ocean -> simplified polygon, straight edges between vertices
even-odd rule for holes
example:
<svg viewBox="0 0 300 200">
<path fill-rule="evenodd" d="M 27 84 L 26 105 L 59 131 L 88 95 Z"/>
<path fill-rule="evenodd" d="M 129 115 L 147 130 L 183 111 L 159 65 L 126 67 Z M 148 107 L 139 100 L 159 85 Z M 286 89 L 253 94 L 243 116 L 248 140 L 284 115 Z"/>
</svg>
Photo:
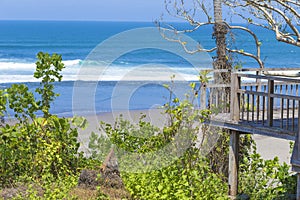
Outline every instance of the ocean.
<svg viewBox="0 0 300 200">
<path fill-rule="evenodd" d="M 212 69 L 212 58 L 214 54 L 203 53 L 187 54 L 179 44 L 163 39 L 154 23 L 148 22 L 96 22 L 74 21 L 0 21 L 0 88 L 6 88 L 15 83 L 26 83 L 32 91 L 39 85 L 38 81 L 32 77 L 35 69 L 36 55 L 39 51 L 61 54 L 66 68 L 62 71 L 63 81 L 55 84 L 55 91 L 60 94 L 52 106 L 52 112 L 61 116 L 67 116 L 109 112 L 116 110 L 142 110 L 159 107 L 168 101 L 169 93 L 162 84 L 171 84 L 170 76 L 174 75 L 178 81 L 174 86 L 175 95 L 183 98 L 185 93 L 188 89 L 189 82 L 196 80 L 200 69 Z M 277 68 L 300 67 L 300 49 L 291 45 L 277 42 L 272 32 L 255 27 L 251 27 L 262 43 L 262 57 L 266 67 Z M 212 26 L 202 28 L 196 32 L 185 35 L 179 36 L 190 50 L 195 50 L 198 44 L 207 49 L 214 47 L 215 43 L 212 37 Z M 253 40 L 250 36 L 240 31 L 235 31 L 233 35 L 235 41 L 232 46 L 254 53 L 255 51 Z M 259 67 L 255 61 L 249 58 L 235 56 L 235 62 L 240 64 L 245 68 Z M 181 23 L 172 24 L 182 29 L 189 28 L 187 24 Z M 174 34 L 166 33 L 168 37 L 174 39 Z"/>
</svg>

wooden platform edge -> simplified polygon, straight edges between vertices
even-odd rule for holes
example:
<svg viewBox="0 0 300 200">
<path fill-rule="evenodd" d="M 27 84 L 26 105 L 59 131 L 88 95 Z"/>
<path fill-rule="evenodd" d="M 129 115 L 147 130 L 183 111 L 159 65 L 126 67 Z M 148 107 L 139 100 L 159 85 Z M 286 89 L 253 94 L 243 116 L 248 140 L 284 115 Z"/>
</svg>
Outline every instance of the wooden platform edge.
<svg viewBox="0 0 300 200">
<path fill-rule="evenodd" d="M 231 130 L 240 132 L 242 134 L 256 134 L 265 136 L 269 136 L 277 138 L 284 139 L 288 140 L 295 141 L 295 136 L 293 135 L 285 134 L 287 133 L 279 129 L 272 127 L 270 128 L 266 127 L 262 127 L 252 126 L 249 124 L 247 124 L 243 123 L 243 124 L 227 122 L 222 122 L 215 120 L 210 120 L 203 123 L 214 126 Z"/>
</svg>

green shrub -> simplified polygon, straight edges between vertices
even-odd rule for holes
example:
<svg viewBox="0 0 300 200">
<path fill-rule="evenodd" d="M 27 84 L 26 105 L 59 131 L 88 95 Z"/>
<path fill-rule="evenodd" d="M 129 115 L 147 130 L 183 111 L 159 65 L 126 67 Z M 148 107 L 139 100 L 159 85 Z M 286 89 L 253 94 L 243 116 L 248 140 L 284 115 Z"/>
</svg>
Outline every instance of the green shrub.
<svg viewBox="0 0 300 200">
<path fill-rule="evenodd" d="M 209 166 L 208 160 L 203 157 L 198 149 L 192 146 L 186 148 L 182 154 L 178 157 L 168 160 L 169 154 L 157 154 L 158 150 L 164 147 L 169 141 L 173 141 L 172 138 L 165 138 L 163 132 L 148 122 L 143 121 L 143 116 L 139 123 L 135 125 L 124 119 L 120 118 L 113 127 L 107 124 L 103 125 L 115 149 L 119 162 L 121 171 L 121 175 L 127 189 L 131 194 L 133 198 L 140 199 L 227 199 L 227 184 L 220 175 L 213 173 Z M 100 154 L 108 149 L 95 145 L 95 141 L 99 144 L 105 144 L 108 138 L 94 134 L 89 146 L 91 147 L 95 155 Z M 135 156 L 125 156 L 133 152 Z M 166 162 L 168 165 L 164 165 L 159 162 Z M 140 137 L 146 135 L 148 137 Z"/>
<path fill-rule="evenodd" d="M 227 183 L 223 181 L 220 176 L 212 172 L 206 160 L 199 158 L 196 152 L 193 152 L 195 158 L 191 160 L 191 153 L 190 151 L 172 164 L 164 168 L 157 170 L 144 173 L 122 173 L 122 177 L 126 186 L 126 187 L 131 194 L 133 198 L 138 199 L 227 199 Z"/>
<path fill-rule="evenodd" d="M 210 134 L 206 134 L 201 143 L 200 148 L 197 142 L 197 134 L 199 134 L 201 121 L 202 122 L 210 116 L 210 110 L 202 110 L 196 109 L 193 101 L 197 98 L 193 95 L 197 93 L 195 84 L 191 84 L 192 90 L 191 95 L 186 95 L 187 99 L 181 101 L 177 98 L 173 98 L 172 90 L 170 86 L 165 86 L 170 92 L 170 101 L 164 105 L 164 109 L 169 121 L 163 128 L 156 127 L 149 122 L 145 121 L 145 116 L 142 115 L 138 123 L 133 124 L 121 116 L 113 125 L 101 123 L 100 130 L 105 133 L 109 137 L 93 134 L 91 138 L 89 146 L 92 152 L 92 158 L 102 157 L 103 153 L 109 148 L 108 139 L 115 150 L 119 162 L 122 178 L 127 189 L 135 199 L 227 199 L 227 183 L 223 181 L 223 177 L 219 174 L 215 174 L 211 169 L 208 161 L 204 156 L 200 149 L 205 146 L 208 142 Z"/>
<path fill-rule="evenodd" d="M 251 198 L 249 199 L 291 199 L 296 192 L 296 176 L 290 171 L 290 166 L 285 163 L 281 164 L 280 165 L 278 157 L 268 160 L 264 160 L 257 152 L 256 145 L 253 141 L 251 145 L 252 151 L 248 156 L 244 156 L 243 160 L 241 162 L 239 172 L 239 194 L 245 194 Z"/>
<path fill-rule="evenodd" d="M 25 181 L 29 179 L 45 181 L 45 176 L 52 180 L 77 173 L 84 160 L 82 154 L 78 152 L 79 144 L 77 141 L 78 131 L 78 127 L 85 124 L 82 118 L 73 119 L 61 118 L 50 114 L 49 111 L 51 104 L 58 95 L 54 91 L 53 81 L 61 81 L 60 71 L 64 68 L 60 55 L 54 54 L 51 57 L 48 53 L 38 53 L 37 69 L 34 76 L 41 79 L 40 87 L 36 89 L 37 96 L 27 88 L 25 84 L 14 84 L 9 88 L 0 91 L 0 116 L 4 116 L 7 111 L 7 106 L 15 113 L 14 115 L 17 120 L 14 124 L 7 124 L 3 123 L 0 127 L 0 187 L 10 186 L 20 181 Z M 43 112 L 45 117 L 41 118 L 36 117 L 37 112 Z M 74 127 L 71 122 L 77 122 Z M 40 98 L 35 98 L 39 95 L 40 93 Z"/>
</svg>

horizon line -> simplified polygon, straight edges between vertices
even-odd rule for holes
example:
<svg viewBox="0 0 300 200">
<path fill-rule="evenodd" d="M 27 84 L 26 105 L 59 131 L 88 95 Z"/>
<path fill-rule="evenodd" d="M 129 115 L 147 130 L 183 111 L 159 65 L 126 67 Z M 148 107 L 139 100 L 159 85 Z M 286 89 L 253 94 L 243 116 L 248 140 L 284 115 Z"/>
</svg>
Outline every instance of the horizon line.
<svg viewBox="0 0 300 200">
<path fill-rule="evenodd" d="M 153 21 L 147 20 L 109 20 L 91 19 L 0 19 L 0 21 L 55 21 L 60 22 L 58 21 L 67 22 L 73 22 L 71 21 L 78 22 L 151 22 L 149 23 L 157 21 L 155 20 L 151 20 Z M 180 21 L 176 21 L 170 20 L 165 22 L 173 22 L 184 23 L 186 22 Z"/>
<path fill-rule="evenodd" d="M 88 20 L 82 19 L 0 19 L 0 21 L 32 21 L 49 22 L 127 22 L 144 23 L 155 23 L 156 20 L 149 21 L 147 20 L 110 20 L 86 19 Z M 189 23 L 185 21 L 172 20 L 168 21 L 162 21 L 165 23 Z M 233 22 L 233 24 L 248 24 L 245 22 Z"/>
</svg>

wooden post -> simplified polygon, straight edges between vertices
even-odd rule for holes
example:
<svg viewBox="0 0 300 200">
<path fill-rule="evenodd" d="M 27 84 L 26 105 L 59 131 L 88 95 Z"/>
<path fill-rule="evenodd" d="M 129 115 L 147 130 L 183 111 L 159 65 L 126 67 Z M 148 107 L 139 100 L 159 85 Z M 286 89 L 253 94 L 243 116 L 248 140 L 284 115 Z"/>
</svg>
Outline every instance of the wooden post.
<svg viewBox="0 0 300 200">
<path fill-rule="evenodd" d="M 300 137 L 299 139 L 300 135 L 300 108 L 298 108 L 298 129 L 294 146 L 297 147 L 296 152 L 297 150 L 296 154 L 297 156 L 296 158 L 298 162 L 300 159 Z M 300 174 L 298 170 L 297 175 L 297 185 L 296 196 L 296 200 L 300 200 Z M 300 101 L 298 102 L 299 104 L 300 106 Z"/>
<path fill-rule="evenodd" d="M 300 200 L 300 183 L 299 185 L 300 181 L 300 173 L 297 173 L 297 187 L 296 200 Z"/>
<path fill-rule="evenodd" d="M 261 90 L 261 85 L 262 87 L 261 83 L 261 79 L 259 78 L 257 78 L 256 81 L 257 86 L 257 90 L 256 91 L 260 92 Z M 259 76 L 262 74 L 262 71 L 258 70 L 260 71 L 256 71 L 256 75 Z"/>
<path fill-rule="evenodd" d="M 240 96 L 237 91 L 240 87 L 241 83 L 240 82 L 240 78 L 239 78 L 237 73 L 232 73 L 231 78 L 231 93 L 230 110 L 231 120 L 234 121 L 239 121 L 240 119 Z"/>
<path fill-rule="evenodd" d="M 297 155 L 296 159 L 299 160 L 300 160 L 300 137 L 299 139 L 300 135 L 300 107 L 298 109 L 298 130 L 296 134 L 297 134 L 295 138 L 296 138 L 295 141 L 294 147 L 295 146 L 297 146 L 297 150 L 296 148 L 297 154 L 295 155 Z M 299 103 L 299 107 L 300 105 L 300 101 L 297 103 Z"/>
<path fill-rule="evenodd" d="M 228 179 L 229 189 L 229 196 L 234 199 L 236 198 L 238 191 L 238 160 L 239 144 L 239 132 L 231 130 L 230 134 L 229 155 L 229 175 Z M 230 110 L 231 120 L 236 122 L 240 120 L 240 96 L 238 92 L 238 89 L 240 89 L 241 81 L 237 73 L 232 73 L 231 78 L 231 95 Z"/>
<path fill-rule="evenodd" d="M 228 178 L 229 184 L 229 196 L 234 199 L 235 199 L 238 193 L 238 166 L 239 158 L 238 160 L 239 148 L 239 132 L 237 131 L 231 131 L 230 136 L 229 156 L 229 180 Z"/>
<path fill-rule="evenodd" d="M 273 125 L 273 111 L 274 101 L 273 97 L 270 96 L 273 94 L 274 94 L 274 80 L 268 80 L 268 99 L 267 116 L 268 126 L 272 127 Z"/>
<path fill-rule="evenodd" d="M 202 110 L 207 108 L 206 105 L 207 101 L 207 97 L 206 84 L 203 83 L 200 89 L 200 109 Z"/>
</svg>

